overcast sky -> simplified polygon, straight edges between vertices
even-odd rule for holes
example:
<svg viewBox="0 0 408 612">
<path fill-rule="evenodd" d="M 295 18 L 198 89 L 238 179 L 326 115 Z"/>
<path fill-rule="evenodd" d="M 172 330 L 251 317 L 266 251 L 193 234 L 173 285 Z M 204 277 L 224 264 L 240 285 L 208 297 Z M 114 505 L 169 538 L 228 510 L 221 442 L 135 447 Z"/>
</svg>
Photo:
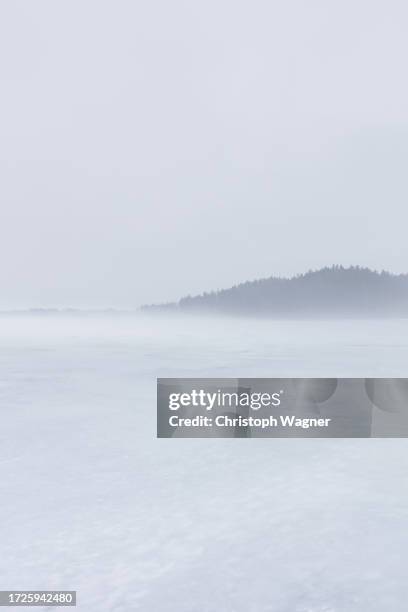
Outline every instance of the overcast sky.
<svg viewBox="0 0 408 612">
<path fill-rule="evenodd" d="M 3 0 L 0 6 L 1 123 L 0 128 L 0 308 L 41 306 L 132 307 L 141 303 L 168 300 L 272 274 L 286 275 L 334 263 L 357 264 L 408 272 L 408 82 L 406 77 L 408 52 L 408 6 L 406 1 L 320 0 L 202 0 L 110 0 Z"/>
</svg>

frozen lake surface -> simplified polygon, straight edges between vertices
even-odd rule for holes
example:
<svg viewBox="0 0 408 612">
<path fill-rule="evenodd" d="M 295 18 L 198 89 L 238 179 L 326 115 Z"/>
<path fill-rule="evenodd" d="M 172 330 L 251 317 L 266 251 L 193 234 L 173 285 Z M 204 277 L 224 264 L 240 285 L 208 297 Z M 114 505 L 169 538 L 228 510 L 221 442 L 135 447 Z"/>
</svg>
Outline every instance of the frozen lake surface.
<svg viewBox="0 0 408 612">
<path fill-rule="evenodd" d="M 156 376 L 252 376 L 407 377 L 408 365 L 408 321 L 280 322 L 276 321 L 177 319 L 138 317 L 4 317 L 0 318 L 0 589 L 77 589 L 79 611 L 94 612 L 405 612 L 408 598 L 406 574 L 408 539 L 407 441 L 403 439 L 325 440 L 268 439 L 156 440 Z"/>
</svg>

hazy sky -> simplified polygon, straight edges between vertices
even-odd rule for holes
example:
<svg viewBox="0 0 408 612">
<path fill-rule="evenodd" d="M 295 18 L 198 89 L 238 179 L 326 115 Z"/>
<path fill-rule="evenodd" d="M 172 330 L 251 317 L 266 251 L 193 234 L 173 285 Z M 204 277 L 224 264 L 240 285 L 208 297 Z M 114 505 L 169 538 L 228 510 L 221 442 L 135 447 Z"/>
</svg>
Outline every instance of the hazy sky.
<svg viewBox="0 0 408 612">
<path fill-rule="evenodd" d="M 3 0 L 0 6 L 0 70 L 1 74 L 0 185 L 0 308 L 40 306 L 131 307 L 145 302 L 162 301 L 273 274 L 290 274 L 333 263 L 357 264 L 408 272 L 408 82 L 406 76 L 408 52 L 408 6 L 406 1 L 320 0 L 207 0 L 203 1 Z"/>
</svg>

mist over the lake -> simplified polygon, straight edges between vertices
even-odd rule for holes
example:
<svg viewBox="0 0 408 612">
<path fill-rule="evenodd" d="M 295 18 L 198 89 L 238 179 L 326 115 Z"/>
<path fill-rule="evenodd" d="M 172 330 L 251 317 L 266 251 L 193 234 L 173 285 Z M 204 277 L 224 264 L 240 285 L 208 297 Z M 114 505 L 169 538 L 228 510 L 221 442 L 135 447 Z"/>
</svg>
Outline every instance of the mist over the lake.
<svg viewBox="0 0 408 612">
<path fill-rule="evenodd" d="M 2 411 L 0 466 L 2 497 L 0 508 L 1 541 L 0 580 L 2 588 L 78 589 L 78 610 L 89 612 L 138 610 L 216 612 L 228 605 L 236 612 L 302 611 L 377 612 L 404 612 L 407 592 L 401 549 L 406 543 L 407 504 L 403 489 L 407 467 L 406 440 L 387 439 L 231 440 L 156 440 L 156 377 L 295 377 L 396 377 L 405 375 L 408 358 L 408 320 L 353 321 L 258 321 L 254 319 L 148 316 L 0 316 L 0 402 Z"/>
<path fill-rule="evenodd" d="M 408 3 L 401 1 L 208 0 L 204 2 L 108 0 L 37 1 L 3 0 L 0 7 L 0 175 L 0 589 L 78 590 L 78 612 L 407 612 L 406 547 L 408 543 L 407 454 L 405 439 L 172 439 L 156 439 L 156 382 L 158 377 L 351 377 L 407 377 L 408 325 L 405 306 L 408 253 L 408 81 L 406 77 Z M 334 275 L 317 288 L 307 270 L 359 268 L 350 285 Z M 165 309 L 140 312 L 142 304 L 177 304 L 178 316 Z M 276 281 L 304 274 L 307 281 Z M 189 316 L 203 300 L 208 308 Z"/>
</svg>

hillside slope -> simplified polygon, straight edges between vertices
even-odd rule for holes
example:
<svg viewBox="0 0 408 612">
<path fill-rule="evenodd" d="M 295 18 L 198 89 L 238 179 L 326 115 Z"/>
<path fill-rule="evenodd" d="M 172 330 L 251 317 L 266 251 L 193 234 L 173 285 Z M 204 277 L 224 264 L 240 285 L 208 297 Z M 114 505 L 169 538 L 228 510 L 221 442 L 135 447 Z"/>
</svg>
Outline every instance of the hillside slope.
<svg viewBox="0 0 408 612">
<path fill-rule="evenodd" d="M 354 316 L 393 316 L 403 317 L 408 316 L 408 275 L 394 275 L 387 272 L 377 272 L 366 268 L 334 266 L 289 278 L 272 277 L 243 283 L 224 290 L 216 291 L 192 297 L 188 296 L 175 303 L 161 305 L 145 306 L 144 311 L 164 311 L 186 313 L 211 313 L 281 317 Z"/>
</svg>

